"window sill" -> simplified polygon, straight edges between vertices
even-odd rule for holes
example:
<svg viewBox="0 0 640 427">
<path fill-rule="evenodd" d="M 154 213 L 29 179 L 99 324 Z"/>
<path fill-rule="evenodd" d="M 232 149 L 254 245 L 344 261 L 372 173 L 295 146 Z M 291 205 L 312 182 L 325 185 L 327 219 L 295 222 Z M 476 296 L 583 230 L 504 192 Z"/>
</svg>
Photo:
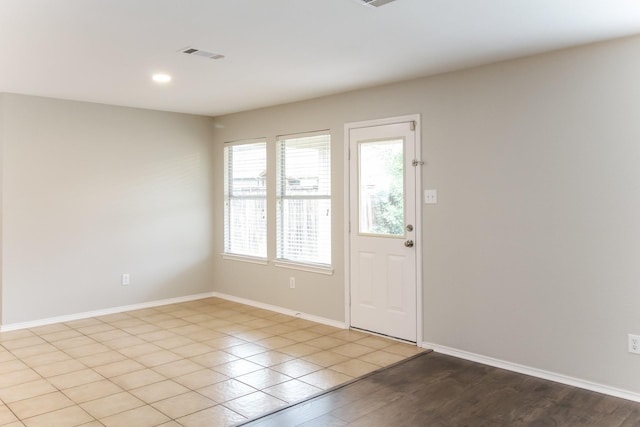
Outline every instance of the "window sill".
<svg viewBox="0 0 640 427">
<path fill-rule="evenodd" d="M 289 261 L 281 260 L 274 260 L 273 263 L 275 267 L 285 268 L 303 271 L 322 274 L 327 275 L 333 275 L 333 268 L 330 266 L 325 266 L 309 264 L 298 263 Z"/>
<path fill-rule="evenodd" d="M 256 257 L 240 255 L 225 253 L 221 253 L 223 259 L 251 263 L 261 265 L 268 265 L 268 260 L 265 258 Z"/>
</svg>

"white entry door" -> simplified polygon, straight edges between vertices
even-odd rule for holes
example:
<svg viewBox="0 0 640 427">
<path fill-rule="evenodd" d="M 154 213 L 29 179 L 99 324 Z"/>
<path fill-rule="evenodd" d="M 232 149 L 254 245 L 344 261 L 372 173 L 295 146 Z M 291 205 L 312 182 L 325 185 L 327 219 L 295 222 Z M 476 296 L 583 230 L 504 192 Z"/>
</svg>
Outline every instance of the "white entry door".
<svg viewBox="0 0 640 427">
<path fill-rule="evenodd" d="M 413 165 L 416 148 L 415 121 L 349 129 L 350 159 L 350 316 L 352 327 L 358 328 L 414 342 L 417 338 L 417 310 L 416 209 L 415 192 L 417 167 Z"/>
</svg>

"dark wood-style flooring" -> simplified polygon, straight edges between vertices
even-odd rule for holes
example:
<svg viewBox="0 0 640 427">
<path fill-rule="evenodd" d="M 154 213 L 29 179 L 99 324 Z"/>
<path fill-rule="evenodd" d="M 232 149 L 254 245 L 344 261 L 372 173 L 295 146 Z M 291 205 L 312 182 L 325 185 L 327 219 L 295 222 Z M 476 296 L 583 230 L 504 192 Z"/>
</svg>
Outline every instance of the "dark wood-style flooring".
<svg viewBox="0 0 640 427">
<path fill-rule="evenodd" d="M 396 427 L 405 426 L 570 426 L 624 427 L 640 426 L 640 403 L 633 402 L 460 359 L 435 353 L 427 353 L 375 373 L 335 390 L 242 425 L 254 427 L 285 427 L 289 426 L 322 427 L 361 426 L 369 427 L 388 426 Z"/>
</svg>

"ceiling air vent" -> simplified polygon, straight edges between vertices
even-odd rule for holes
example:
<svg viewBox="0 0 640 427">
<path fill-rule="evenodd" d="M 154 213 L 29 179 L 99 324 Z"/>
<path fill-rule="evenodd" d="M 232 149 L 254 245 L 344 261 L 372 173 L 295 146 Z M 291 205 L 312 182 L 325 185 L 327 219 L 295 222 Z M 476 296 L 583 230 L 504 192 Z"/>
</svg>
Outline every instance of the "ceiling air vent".
<svg viewBox="0 0 640 427">
<path fill-rule="evenodd" d="M 355 0 L 362 4 L 373 7 L 378 7 L 394 1 L 396 0 Z"/>
<path fill-rule="evenodd" d="M 216 60 L 224 58 L 224 55 L 219 54 L 195 48 L 189 47 L 187 47 L 180 50 L 179 51 L 179 52 L 190 55 L 203 57 L 205 58 L 212 59 Z"/>
</svg>

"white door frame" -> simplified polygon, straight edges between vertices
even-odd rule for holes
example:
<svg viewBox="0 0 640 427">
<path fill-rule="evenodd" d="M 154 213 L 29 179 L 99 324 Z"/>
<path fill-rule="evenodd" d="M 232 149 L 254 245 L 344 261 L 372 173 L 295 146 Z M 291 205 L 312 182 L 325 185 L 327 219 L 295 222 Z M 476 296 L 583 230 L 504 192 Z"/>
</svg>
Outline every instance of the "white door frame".
<svg viewBox="0 0 640 427">
<path fill-rule="evenodd" d="M 351 327 L 351 313 L 350 309 L 351 301 L 351 251 L 350 239 L 351 235 L 350 228 L 351 213 L 350 206 L 350 133 L 351 129 L 409 122 L 413 121 L 415 125 L 415 156 L 416 160 L 421 161 L 421 126 L 419 114 L 408 115 L 389 118 L 346 123 L 344 127 L 344 236 L 345 304 L 345 324 L 347 328 Z M 421 346 L 423 338 L 422 267 L 422 196 L 421 164 L 418 164 L 415 176 L 415 204 L 416 208 L 415 217 L 415 238 L 416 244 L 415 248 L 416 260 L 416 345 Z"/>
</svg>

